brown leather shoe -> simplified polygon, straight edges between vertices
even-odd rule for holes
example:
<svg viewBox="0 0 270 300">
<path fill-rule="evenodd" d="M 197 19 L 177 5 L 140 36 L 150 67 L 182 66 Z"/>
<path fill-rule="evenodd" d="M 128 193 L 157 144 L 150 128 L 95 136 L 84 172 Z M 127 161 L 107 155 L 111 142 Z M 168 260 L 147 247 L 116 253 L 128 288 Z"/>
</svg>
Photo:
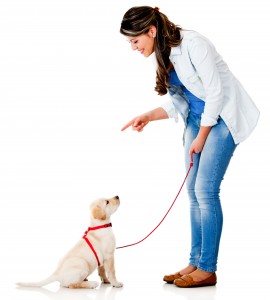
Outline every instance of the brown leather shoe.
<svg viewBox="0 0 270 300">
<path fill-rule="evenodd" d="M 201 281 L 194 281 L 191 275 L 186 275 L 174 280 L 174 285 L 176 285 L 178 287 L 189 288 L 194 287 L 198 287 L 211 286 L 216 285 L 217 281 L 217 278 L 215 273 L 214 272 L 211 276 L 206 279 Z"/>
<path fill-rule="evenodd" d="M 165 275 L 163 279 L 163 281 L 168 282 L 166 283 L 172 284 L 175 282 L 173 281 L 180 278 L 184 275 L 180 274 L 180 272 L 175 273 L 170 275 Z"/>
</svg>

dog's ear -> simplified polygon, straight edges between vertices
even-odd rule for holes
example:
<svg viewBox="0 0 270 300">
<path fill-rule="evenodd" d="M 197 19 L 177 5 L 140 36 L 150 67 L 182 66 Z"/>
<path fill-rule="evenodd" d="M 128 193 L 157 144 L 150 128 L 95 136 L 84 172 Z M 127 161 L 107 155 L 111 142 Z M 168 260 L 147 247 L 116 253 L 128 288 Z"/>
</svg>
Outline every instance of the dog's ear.
<svg viewBox="0 0 270 300">
<path fill-rule="evenodd" d="M 93 217 L 96 219 L 101 220 L 106 220 L 106 215 L 100 206 L 95 206 L 92 210 Z"/>
</svg>

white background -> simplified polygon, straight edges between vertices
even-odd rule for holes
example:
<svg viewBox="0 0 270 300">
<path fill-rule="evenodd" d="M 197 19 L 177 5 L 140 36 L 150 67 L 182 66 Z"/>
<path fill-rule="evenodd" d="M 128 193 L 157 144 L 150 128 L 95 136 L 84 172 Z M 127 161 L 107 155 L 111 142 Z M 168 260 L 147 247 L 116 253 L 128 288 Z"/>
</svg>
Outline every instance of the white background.
<svg viewBox="0 0 270 300">
<path fill-rule="evenodd" d="M 269 234 L 269 142 L 269 12 L 267 0 L 144 1 L 28 0 L 0 0 L 0 225 L 1 235 L 0 270 L 0 289 L 6 299 L 138 299 L 143 297 L 181 299 L 217 299 L 256 298 L 259 292 L 267 293 L 270 243 Z M 116 267 L 118 279 L 126 285 L 120 290 L 102 287 L 94 291 L 74 291 L 58 288 L 58 282 L 43 289 L 16 289 L 15 281 L 41 280 L 51 273 L 62 256 L 81 236 L 88 226 L 89 204 L 95 198 L 119 195 L 122 204 L 112 220 L 118 246 L 136 242 L 144 237 L 156 226 L 170 206 L 185 176 L 182 142 L 183 124 L 169 120 L 152 123 L 140 134 L 128 130 L 121 133 L 120 128 L 136 115 L 156 107 L 169 98 L 156 96 L 154 91 L 155 73 L 151 59 L 146 59 L 137 52 L 132 52 L 127 41 L 119 32 L 120 22 L 125 11 L 135 5 L 157 6 L 175 23 L 185 28 L 198 31 L 211 39 L 233 72 L 251 95 L 261 112 L 261 117 L 255 132 L 237 149 L 222 185 L 221 196 L 224 213 L 224 229 L 221 243 L 218 270 L 218 285 L 214 288 L 183 290 L 162 283 L 163 274 L 174 272 L 187 265 L 190 239 L 188 198 L 184 189 L 170 214 L 156 232 L 140 245 L 116 251 Z M 89 279 L 99 279 L 94 273 Z"/>
</svg>

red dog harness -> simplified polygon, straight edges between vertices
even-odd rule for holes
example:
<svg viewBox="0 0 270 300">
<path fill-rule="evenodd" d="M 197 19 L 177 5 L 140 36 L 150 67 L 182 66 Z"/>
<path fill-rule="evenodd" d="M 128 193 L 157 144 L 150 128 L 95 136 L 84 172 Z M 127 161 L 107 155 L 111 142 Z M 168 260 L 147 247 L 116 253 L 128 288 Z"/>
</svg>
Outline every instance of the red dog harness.
<svg viewBox="0 0 270 300">
<path fill-rule="evenodd" d="M 96 252 L 93 246 L 87 237 L 88 232 L 91 231 L 100 229 L 105 228 L 112 227 L 112 225 L 113 224 L 110 223 L 106 224 L 94 227 L 88 227 L 88 229 L 85 233 L 83 237 L 83 238 L 89 246 L 95 256 L 98 263 L 98 266 L 100 266 L 100 262 Z"/>
</svg>

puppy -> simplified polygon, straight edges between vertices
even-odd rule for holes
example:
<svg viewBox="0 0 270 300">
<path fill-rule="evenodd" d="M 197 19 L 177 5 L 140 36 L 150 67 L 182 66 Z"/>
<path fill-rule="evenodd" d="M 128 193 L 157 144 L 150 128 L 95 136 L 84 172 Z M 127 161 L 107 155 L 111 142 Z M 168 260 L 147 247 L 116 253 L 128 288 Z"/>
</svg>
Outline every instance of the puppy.
<svg viewBox="0 0 270 300">
<path fill-rule="evenodd" d="M 59 282 L 61 286 L 69 288 L 95 288 L 100 284 L 95 281 L 88 281 L 86 278 L 98 267 L 98 273 L 103 283 L 111 283 L 113 286 L 118 288 L 124 285 L 116 279 L 114 264 L 115 239 L 110 222 L 110 217 L 118 208 L 120 204 L 119 196 L 116 196 L 110 199 L 99 199 L 93 202 L 90 206 L 90 226 L 81 240 L 67 253 L 51 276 L 46 279 L 39 282 L 33 282 L 25 283 L 23 282 L 17 283 L 17 285 L 27 287 L 40 287 L 55 281 Z"/>
</svg>

